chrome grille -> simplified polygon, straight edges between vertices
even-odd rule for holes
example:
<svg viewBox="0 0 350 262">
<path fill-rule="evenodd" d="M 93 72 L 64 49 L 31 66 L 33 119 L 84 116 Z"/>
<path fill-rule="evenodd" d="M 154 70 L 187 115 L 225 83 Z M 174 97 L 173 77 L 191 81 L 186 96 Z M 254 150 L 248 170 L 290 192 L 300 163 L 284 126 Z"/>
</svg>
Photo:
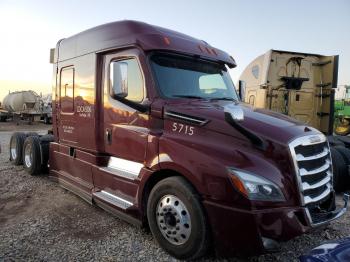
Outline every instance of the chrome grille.
<svg viewBox="0 0 350 262">
<path fill-rule="evenodd" d="M 319 135 L 314 135 L 301 137 L 294 140 L 289 144 L 289 146 L 294 163 L 298 182 L 302 205 L 307 207 L 316 205 L 320 203 L 328 197 L 332 190 L 332 165 L 329 146 L 325 136 L 321 134 Z"/>
</svg>

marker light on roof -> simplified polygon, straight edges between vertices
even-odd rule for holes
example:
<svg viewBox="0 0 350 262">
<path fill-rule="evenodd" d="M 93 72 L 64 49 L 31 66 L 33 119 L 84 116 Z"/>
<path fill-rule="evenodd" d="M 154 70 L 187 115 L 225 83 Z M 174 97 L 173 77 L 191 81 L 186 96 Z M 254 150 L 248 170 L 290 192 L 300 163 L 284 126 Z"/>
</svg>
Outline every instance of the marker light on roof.
<svg viewBox="0 0 350 262">
<path fill-rule="evenodd" d="M 211 50 L 207 47 L 205 48 L 208 54 L 212 54 Z"/>
<path fill-rule="evenodd" d="M 168 37 L 164 37 L 163 39 L 164 39 L 165 44 L 170 45 L 170 41 Z"/>
<path fill-rule="evenodd" d="M 203 51 L 203 49 L 201 45 L 198 45 L 198 49 L 199 48 L 202 53 Z"/>
</svg>

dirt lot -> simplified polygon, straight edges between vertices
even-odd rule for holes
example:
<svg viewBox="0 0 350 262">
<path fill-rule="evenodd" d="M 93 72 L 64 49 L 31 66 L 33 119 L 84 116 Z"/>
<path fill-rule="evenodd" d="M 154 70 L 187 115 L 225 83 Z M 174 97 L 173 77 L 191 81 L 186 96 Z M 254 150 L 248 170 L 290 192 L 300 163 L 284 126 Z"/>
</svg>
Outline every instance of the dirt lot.
<svg viewBox="0 0 350 262">
<path fill-rule="evenodd" d="M 48 126 L 40 124 L 15 126 L 9 123 L 0 123 L 0 140 L 2 151 L 0 157 L 0 261 L 6 260 L 10 261 L 14 260 L 71 261 L 176 261 L 161 250 L 148 231 L 138 228 L 116 218 L 97 207 L 91 206 L 71 193 L 60 187 L 45 176 L 31 177 L 25 173 L 22 166 L 14 166 L 9 162 L 8 147 L 11 134 L 14 130 L 47 132 Z M 350 236 L 349 213 L 341 219 L 324 228 L 321 228 L 282 244 L 281 252 L 258 257 L 242 258 L 232 258 L 228 261 L 295 261 L 302 253 L 326 240 Z M 207 261 L 219 260 L 214 258 L 206 258 Z M 338 197 L 338 201 L 340 204 L 342 199 Z"/>
</svg>

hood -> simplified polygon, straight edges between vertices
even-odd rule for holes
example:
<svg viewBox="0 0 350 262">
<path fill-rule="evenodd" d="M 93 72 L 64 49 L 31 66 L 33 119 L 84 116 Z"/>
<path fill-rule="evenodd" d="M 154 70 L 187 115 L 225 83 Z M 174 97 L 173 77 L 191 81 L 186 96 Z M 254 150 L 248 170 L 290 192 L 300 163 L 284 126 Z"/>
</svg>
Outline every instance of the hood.
<svg viewBox="0 0 350 262">
<path fill-rule="evenodd" d="M 285 115 L 268 110 L 260 109 L 255 109 L 246 104 L 229 101 L 215 100 L 216 101 L 204 100 L 182 99 L 175 99 L 167 102 L 164 109 L 165 113 L 175 114 L 177 113 L 183 116 L 195 119 L 193 123 L 201 125 L 205 128 L 213 131 L 218 132 L 232 136 L 236 136 L 242 139 L 247 139 L 231 125 L 225 120 L 225 106 L 234 105 L 241 107 L 244 114 L 244 120 L 239 122 L 240 125 L 257 136 L 285 145 L 297 137 L 305 135 L 319 134 L 319 131 L 293 119 Z"/>
</svg>

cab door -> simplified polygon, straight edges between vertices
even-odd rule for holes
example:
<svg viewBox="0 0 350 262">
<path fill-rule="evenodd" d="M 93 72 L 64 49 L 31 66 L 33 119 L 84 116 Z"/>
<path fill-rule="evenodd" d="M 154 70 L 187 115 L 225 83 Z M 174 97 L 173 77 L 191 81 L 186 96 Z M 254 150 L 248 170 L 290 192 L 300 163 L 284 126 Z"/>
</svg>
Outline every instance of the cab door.
<svg viewBox="0 0 350 262">
<path fill-rule="evenodd" d="M 133 203 L 137 192 L 138 177 L 141 170 L 144 166 L 149 132 L 149 116 L 147 111 L 144 106 L 146 99 L 145 84 L 144 77 L 137 54 L 133 51 L 120 53 L 104 55 L 103 90 L 103 110 L 101 113 L 101 119 L 103 119 L 103 131 L 104 151 L 108 156 L 108 161 L 107 166 L 100 168 L 100 172 L 94 175 L 94 183 L 97 191 L 100 190 L 99 197 L 105 196 L 120 202 L 120 199 L 125 200 L 125 203 Z"/>
<path fill-rule="evenodd" d="M 139 63 L 137 57 L 133 56 L 129 56 L 107 55 L 105 60 L 106 68 L 104 92 L 104 131 L 105 135 L 104 140 L 106 152 L 115 157 L 140 163 L 144 163 L 147 144 L 147 136 L 149 132 L 148 125 L 148 114 L 142 109 L 142 103 L 145 98 L 145 91 L 142 71 Z"/>
</svg>

